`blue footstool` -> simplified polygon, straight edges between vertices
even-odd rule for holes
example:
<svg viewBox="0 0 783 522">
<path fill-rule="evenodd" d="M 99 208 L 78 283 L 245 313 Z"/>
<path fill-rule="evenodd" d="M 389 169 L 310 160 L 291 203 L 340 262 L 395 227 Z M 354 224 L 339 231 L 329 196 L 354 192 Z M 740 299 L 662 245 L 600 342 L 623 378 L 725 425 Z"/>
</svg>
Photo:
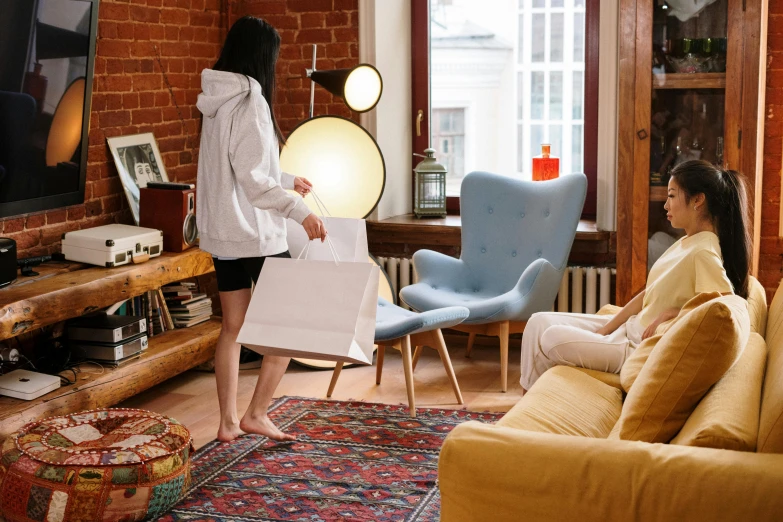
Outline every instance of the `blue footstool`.
<svg viewBox="0 0 783 522">
<path fill-rule="evenodd" d="M 375 335 L 375 342 L 378 346 L 376 384 L 380 384 L 383 364 L 385 347 L 392 347 L 401 350 L 411 417 L 415 417 L 415 404 L 413 378 L 413 370 L 423 347 L 428 346 L 437 350 L 441 358 L 459 404 L 464 403 L 443 337 L 441 328 L 448 328 L 462 323 L 469 315 L 469 311 L 466 307 L 457 306 L 442 308 L 420 313 L 408 311 L 380 297 L 378 298 Z M 327 397 L 331 396 L 343 366 L 343 362 L 337 362 L 328 390 Z M 411 354 L 411 346 L 416 346 L 415 355 Z"/>
</svg>

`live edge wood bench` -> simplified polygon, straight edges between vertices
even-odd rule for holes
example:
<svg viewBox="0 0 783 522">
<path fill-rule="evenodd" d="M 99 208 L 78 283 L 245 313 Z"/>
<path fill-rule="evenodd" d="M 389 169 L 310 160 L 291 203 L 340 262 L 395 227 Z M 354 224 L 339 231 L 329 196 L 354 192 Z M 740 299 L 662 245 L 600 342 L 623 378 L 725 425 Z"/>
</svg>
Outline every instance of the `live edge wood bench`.
<svg viewBox="0 0 783 522">
<path fill-rule="evenodd" d="M 181 253 L 165 253 L 142 264 L 103 268 L 69 262 L 46 264 L 36 268 L 38 276 L 19 278 L 11 285 L 0 290 L 0 341 L 109 306 L 122 300 L 140 295 L 169 283 L 214 272 L 211 256 L 196 247 Z M 29 401 L 0 396 L 0 440 L 35 419 L 114 405 L 175 375 L 199 365 L 213 357 L 220 328 L 220 318 L 214 318 L 209 321 L 189 328 L 171 330 L 150 338 L 148 348 L 141 357 L 117 368 L 108 368 L 102 373 L 80 373 L 75 384 L 64 386 L 35 400 Z"/>
</svg>

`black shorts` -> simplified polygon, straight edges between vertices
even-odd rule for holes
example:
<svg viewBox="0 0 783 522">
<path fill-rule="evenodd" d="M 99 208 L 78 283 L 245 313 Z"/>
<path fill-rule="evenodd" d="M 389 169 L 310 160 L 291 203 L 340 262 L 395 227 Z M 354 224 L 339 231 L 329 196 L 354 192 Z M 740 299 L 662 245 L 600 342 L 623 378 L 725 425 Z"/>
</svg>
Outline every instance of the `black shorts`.
<svg viewBox="0 0 783 522">
<path fill-rule="evenodd" d="M 292 258 L 288 250 L 282 253 L 263 257 L 240 258 L 235 260 L 223 260 L 213 257 L 213 261 L 217 278 L 218 290 L 221 292 L 226 292 L 252 288 L 251 285 L 257 282 L 261 270 L 267 257 L 286 258 Z"/>
</svg>

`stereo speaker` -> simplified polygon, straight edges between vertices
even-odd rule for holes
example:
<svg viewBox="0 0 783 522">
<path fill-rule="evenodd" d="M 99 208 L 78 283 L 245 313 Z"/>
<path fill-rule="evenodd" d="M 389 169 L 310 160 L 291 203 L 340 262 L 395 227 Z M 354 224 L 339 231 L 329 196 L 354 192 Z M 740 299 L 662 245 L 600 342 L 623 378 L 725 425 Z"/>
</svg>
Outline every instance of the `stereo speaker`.
<svg viewBox="0 0 783 522">
<path fill-rule="evenodd" d="M 15 280 L 17 276 L 17 256 L 16 241 L 9 238 L 0 238 L 0 287 L 6 286 Z"/>
<path fill-rule="evenodd" d="M 139 226 L 161 230 L 163 235 L 163 250 L 170 252 L 182 252 L 196 243 L 198 236 L 195 213 L 196 196 L 194 188 L 184 189 L 158 188 L 146 187 L 140 189 L 139 216 Z"/>
</svg>

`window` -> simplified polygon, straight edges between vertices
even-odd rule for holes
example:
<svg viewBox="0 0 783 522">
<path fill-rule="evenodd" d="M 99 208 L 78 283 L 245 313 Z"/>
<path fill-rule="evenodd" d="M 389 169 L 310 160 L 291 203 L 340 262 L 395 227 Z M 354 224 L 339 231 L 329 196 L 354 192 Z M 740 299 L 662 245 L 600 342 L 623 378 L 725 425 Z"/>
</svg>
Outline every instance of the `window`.
<svg viewBox="0 0 783 522">
<path fill-rule="evenodd" d="M 459 194 L 459 188 L 465 173 L 465 108 L 454 108 L 452 109 L 433 109 L 432 141 L 438 153 L 438 161 L 447 168 L 447 194 Z"/>
<path fill-rule="evenodd" d="M 588 199 L 585 206 L 585 218 L 595 215 L 597 100 L 597 49 L 599 0 L 515 0 L 511 2 L 489 2 L 478 0 L 412 0 L 413 95 L 414 117 L 422 110 L 421 136 L 414 136 L 414 152 L 421 153 L 428 145 L 436 150 L 436 157 L 448 168 L 447 192 L 451 209 L 458 209 L 459 187 L 465 174 L 474 170 L 485 170 L 524 179 L 531 179 L 532 158 L 540 153 L 542 143 L 550 143 L 553 155 L 560 158 L 561 173 L 584 172 L 588 175 Z M 595 40 L 592 48 L 587 40 L 592 33 Z M 471 119 L 465 119 L 466 107 L 470 108 Z"/>
</svg>

